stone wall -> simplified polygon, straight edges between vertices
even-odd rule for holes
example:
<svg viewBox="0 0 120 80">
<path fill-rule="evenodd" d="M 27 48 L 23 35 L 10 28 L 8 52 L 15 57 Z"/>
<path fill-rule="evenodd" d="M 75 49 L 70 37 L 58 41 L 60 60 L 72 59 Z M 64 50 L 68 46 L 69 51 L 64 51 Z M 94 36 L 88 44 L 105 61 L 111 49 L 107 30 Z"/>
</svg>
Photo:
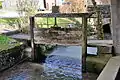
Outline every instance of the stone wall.
<svg viewBox="0 0 120 80">
<path fill-rule="evenodd" d="M 111 0 L 111 19 L 112 25 L 111 29 L 112 27 L 112 32 L 113 44 L 115 48 L 115 52 L 119 55 L 120 55 L 120 0 Z"/>
<path fill-rule="evenodd" d="M 0 51 L 0 71 L 1 71 L 8 68 L 12 66 L 16 63 L 20 61 L 23 57 L 22 54 L 23 56 L 22 51 L 24 47 L 24 45 L 19 45 L 21 46 L 17 46 L 13 48 L 6 50 Z"/>
</svg>

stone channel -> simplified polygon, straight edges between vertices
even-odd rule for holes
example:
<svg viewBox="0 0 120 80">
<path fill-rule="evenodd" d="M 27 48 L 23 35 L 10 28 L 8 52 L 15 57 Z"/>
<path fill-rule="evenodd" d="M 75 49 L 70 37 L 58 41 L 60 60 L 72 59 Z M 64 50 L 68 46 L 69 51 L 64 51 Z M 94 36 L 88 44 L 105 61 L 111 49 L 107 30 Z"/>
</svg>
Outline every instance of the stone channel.
<svg viewBox="0 0 120 80">
<path fill-rule="evenodd" d="M 80 80 L 82 79 L 81 66 L 81 65 L 80 46 L 59 46 L 53 50 L 50 55 L 48 55 L 46 59 L 44 64 L 27 62 L 21 64 L 16 66 L 17 67 L 13 67 L 13 68 L 8 70 L 8 71 L 3 72 L 0 76 L 0 80 Z"/>
</svg>

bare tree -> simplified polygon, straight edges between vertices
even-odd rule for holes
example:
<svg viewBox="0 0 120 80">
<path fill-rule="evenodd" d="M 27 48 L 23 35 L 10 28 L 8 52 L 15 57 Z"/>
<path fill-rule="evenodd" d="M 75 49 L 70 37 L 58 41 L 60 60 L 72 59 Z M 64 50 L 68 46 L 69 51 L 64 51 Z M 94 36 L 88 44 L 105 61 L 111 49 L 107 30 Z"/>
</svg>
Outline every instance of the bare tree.
<svg viewBox="0 0 120 80">
<path fill-rule="evenodd" d="M 18 12 L 20 13 L 18 14 L 22 16 L 21 17 L 19 20 L 21 24 L 21 29 L 24 29 L 29 30 L 27 28 L 29 25 L 29 16 L 31 16 L 35 14 L 37 10 L 38 6 L 38 1 L 40 0 L 17 0 L 16 4 Z"/>
</svg>

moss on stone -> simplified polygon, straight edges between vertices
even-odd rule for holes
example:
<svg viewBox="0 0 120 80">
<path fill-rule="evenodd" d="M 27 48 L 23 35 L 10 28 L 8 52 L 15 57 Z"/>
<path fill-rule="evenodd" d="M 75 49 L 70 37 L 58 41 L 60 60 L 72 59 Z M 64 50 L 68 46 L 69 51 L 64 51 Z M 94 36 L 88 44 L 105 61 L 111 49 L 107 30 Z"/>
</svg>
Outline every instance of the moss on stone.
<svg viewBox="0 0 120 80">
<path fill-rule="evenodd" d="M 112 54 L 101 54 L 97 56 L 88 56 L 87 59 L 87 64 L 86 62 L 87 67 L 87 71 L 90 72 L 98 73 L 98 74 L 102 71 L 104 67 L 107 63 L 108 61 L 112 56 Z"/>
<path fill-rule="evenodd" d="M 8 50 L 17 46 L 20 46 L 22 43 L 15 40 L 11 38 L 4 35 L 0 35 L 0 52 L 7 50 Z"/>
</svg>

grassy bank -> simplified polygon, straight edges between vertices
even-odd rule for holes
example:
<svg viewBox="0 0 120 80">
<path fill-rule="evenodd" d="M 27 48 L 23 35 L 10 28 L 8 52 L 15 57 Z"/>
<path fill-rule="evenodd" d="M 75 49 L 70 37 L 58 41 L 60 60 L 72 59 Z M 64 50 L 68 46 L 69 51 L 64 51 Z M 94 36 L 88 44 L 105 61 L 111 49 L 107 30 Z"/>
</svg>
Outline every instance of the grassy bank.
<svg viewBox="0 0 120 80">
<path fill-rule="evenodd" d="M 11 38 L 4 35 L 0 35 L 0 51 L 6 50 L 16 47 L 14 46 L 19 46 L 23 43 L 21 43 Z"/>
<path fill-rule="evenodd" d="M 37 17 L 36 22 L 38 25 L 38 27 L 46 28 L 49 27 L 54 26 L 55 22 L 55 19 L 53 18 L 38 18 Z M 71 23 L 75 23 L 75 22 L 67 18 L 57 18 L 57 25 L 61 27 L 66 27 L 69 26 L 67 25 Z"/>
</svg>

